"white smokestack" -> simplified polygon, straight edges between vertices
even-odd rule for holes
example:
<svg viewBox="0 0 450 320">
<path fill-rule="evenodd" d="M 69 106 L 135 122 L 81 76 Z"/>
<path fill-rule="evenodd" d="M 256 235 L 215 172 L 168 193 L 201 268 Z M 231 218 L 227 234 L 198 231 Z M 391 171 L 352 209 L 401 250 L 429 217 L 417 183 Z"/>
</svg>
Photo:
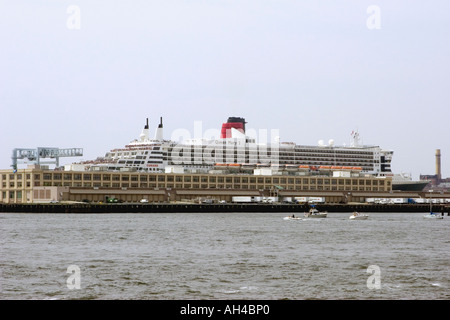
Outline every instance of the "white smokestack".
<svg viewBox="0 0 450 320">
<path fill-rule="evenodd" d="M 156 128 L 155 137 L 154 139 L 157 140 L 163 140 L 163 131 L 162 116 L 160 119 L 160 125 L 159 123 L 157 130 Z"/>
<path fill-rule="evenodd" d="M 149 140 L 149 130 L 148 117 L 146 120 L 146 124 L 140 135 L 140 140 L 143 141 Z"/>
</svg>

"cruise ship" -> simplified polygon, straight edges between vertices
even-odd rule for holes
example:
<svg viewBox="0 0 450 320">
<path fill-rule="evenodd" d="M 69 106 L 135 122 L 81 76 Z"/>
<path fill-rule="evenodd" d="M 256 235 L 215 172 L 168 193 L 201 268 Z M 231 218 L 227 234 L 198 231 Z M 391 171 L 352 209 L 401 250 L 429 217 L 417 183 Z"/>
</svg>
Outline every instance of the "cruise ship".
<svg viewBox="0 0 450 320">
<path fill-rule="evenodd" d="M 359 144 L 359 132 L 352 132 L 353 142 L 348 146 L 335 146 L 331 139 L 327 145 L 320 141 L 318 146 L 301 145 L 291 142 L 281 142 L 259 143 L 253 138 L 246 135 L 246 122 L 244 118 L 238 117 L 229 117 L 220 130 L 220 136 L 216 139 L 196 139 L 178 142 L 164 139 L 162 117 L 153 137 L 150 137 L 148 117 L 139 137 L 123 147 L 110 150 L 105 156 L 89 161 L 84 161 L 79 164 L 86 170 L 111 170 L 157 172 L 163 172 L 175 167 L 182 170 L 193 170 L 206 171 L 214 169 L 230 168 L 244 170 L 251 170 L 259 168 L 269 168 L 276 171 L 281 170 L 297 171 L 302 170 L 317 171 L 350 170 L 373 175 L 392 175 L 391 166 L 393 151 L 383 149 L 378 146 L 365 145 Z"/>
</svg>

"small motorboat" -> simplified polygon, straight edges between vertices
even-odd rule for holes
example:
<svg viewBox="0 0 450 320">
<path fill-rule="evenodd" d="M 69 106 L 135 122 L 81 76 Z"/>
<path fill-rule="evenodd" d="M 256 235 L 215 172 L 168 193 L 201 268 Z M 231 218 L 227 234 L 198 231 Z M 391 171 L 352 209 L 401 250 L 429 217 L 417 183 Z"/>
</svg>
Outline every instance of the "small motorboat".
<svg viewBox="0 0 450 320">
<path fill-rule="evenodd" d="M 368 219 L 369 216 L 367 214 L 363 214 L 358 212 L 353 212 L 353 214 L 348 218 L 351 220 L 364 220 Z"/>
<path fill-rule="evenodd" d="M 305 217 L 310 218 L 326 218 L 327 216 L 327 212 L 321 212 L 315 208 L 311 208 L 309 211 L 304 214 Z"/>
<path fill-rule="evenodd" d="M 423 216 L 424 218 L 429 219 L 443 219 L 443 215 L 442 215 L 438 213 L 431 212 L 428 214 Z"/>
<path fill-rule="evenodd" d="M 443 219 L 443 213 L 442 215 L 438 213 L 434 213 L 432 210 L 432 206 L 433 202 L 431 200 L 430 203 L 430 207 L 429 211 L 430 210 L 429 214 L 423 216 L 424 218 L 429 219 Z"/>
<path fill-rule="evenodd" d="M 284 217 L 283 220 L 301 220 L 303 219 L 299 217 L 295 217 L 293 214 L 292 216 Z"/>
</svg>

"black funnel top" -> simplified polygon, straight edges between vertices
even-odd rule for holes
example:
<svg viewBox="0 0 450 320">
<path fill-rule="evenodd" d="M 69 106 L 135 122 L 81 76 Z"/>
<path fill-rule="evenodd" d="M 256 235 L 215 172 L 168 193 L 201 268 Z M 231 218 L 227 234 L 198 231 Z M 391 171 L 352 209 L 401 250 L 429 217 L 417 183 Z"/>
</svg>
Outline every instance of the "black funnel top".
<svg viewBox="0 0 450 320">
<path fill-rule="evenodd" d="M 242 123 L 244 131 L 245 133 L 245 125 L 246 123 L 245 118 L 239 117 L 229 117 L 227 121 L 227 123 Z"/>
</svg>

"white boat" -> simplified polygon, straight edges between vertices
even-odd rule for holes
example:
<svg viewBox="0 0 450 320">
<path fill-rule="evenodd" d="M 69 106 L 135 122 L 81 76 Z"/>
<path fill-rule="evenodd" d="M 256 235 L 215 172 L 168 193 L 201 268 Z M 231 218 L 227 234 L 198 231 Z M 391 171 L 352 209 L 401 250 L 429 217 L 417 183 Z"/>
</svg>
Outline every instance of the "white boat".
<svg viewBox="0 0 450 320">
<path fill-rule="evenodd" d="M 293 214 L 292 216 L 284 217 L 283 220 L 301 220 L 303 219 L 299 217 L 295 217 Z"/>
<path fill-rule="evenodd" d="M 327 212 L 320 212 L 315 208 L 311 208 L 309 211 L 304 214 L 305 217 L 310 218 L 326 218 L 327 216 Z"/>
<path fill-rule="evenodd" d="M 429 214 L 423 216 L 424 218 L 431 219 L 443 219 L 443 216 L 441 214 L 437 213 L 430 212 Z"/>
<path fill-rule="evenodd" d="M 246 134 L 245 126 L 247 122 L 242 117 L 229 117 L 220 130 L 220 137 L 208 138 L 190 138 L 171 140 L 164 139 L 162 117 L 153 137 L 150 136 L 150 130 L 148 118 L 139 136 L 124 146 L 112 149 L 103 156 L 92 160 L 87 160 L 77 164 L 67 165 L 83 170 L 100 171 L 105 170 L 159 172 L 178 171 L 194 170 L 198 173 L 207 173 L 211 170 L 242 171 L 249 170 L 266 169 L 286 171 L 318 171 L 321 166 L 330 168 L 322 172 L 332 176 L 334 171 L 341 171 L 343 167 L 333 167 L 337 161 L 356 173 L 376 175 L 390 174 L 393 151 L 383 149 L 375 145 L 364 145 L 360 143 L 358 131 L 352 133 L 353 142 L 348 146 L 335 146 L 332 139 L 326 144 L 320 140 L 318 146 L 310 146 L 302 145 L 292 142 L 280 142 L 258 143 L 256 139 Z M 230 164 L 239 166 L 229 166 Z"/>
<path fill-rule="evenodd" d="M 429 214 L 423 216 L 424 218 L 429 219 L 443 219 L 443 215 L 442 215 L 438 213 L 434 213 L 432 210 L 432 202 L 430 198 L 430 210 Z M 430 191 L 432 191 L 431 189 Z"/>
<path fill-rule="evenodd" d="M 364 220 L 368 219 L 369 216 L 368 215 L 357 212 L 355 212 L 348 218 L 351 220 Z"/>
</svg>

